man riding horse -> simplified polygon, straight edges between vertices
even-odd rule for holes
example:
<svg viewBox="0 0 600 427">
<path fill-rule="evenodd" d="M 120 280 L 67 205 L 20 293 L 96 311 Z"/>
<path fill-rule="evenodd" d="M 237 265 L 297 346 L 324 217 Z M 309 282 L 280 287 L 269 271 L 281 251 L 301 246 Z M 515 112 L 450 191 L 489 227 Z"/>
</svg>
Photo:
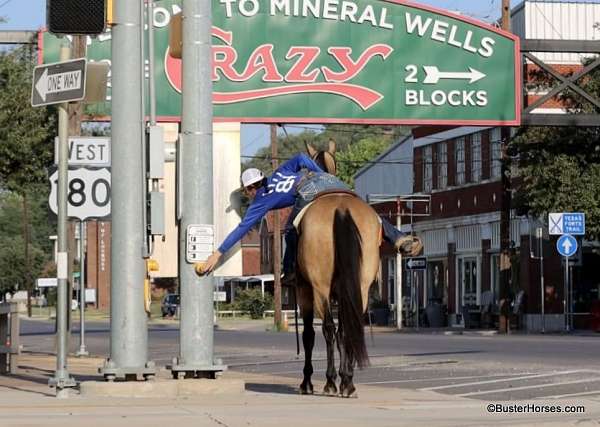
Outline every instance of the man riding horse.
<svg viewBox="0 0 600 427">
<path fill-rule="evenodd" d="M 332 190 L 350 191 L 348 186 L 334 176 L 324 171 L 313 159 L 302 153 L 295 156 L 284 163 L 268 178 L 259 169 L 253 168 L 246 169 L 241 176 L 241 181 L 244 192 L 252 202 L 240 224 L 226 238 L 215 252 L 199 268 L 199 273 L 206 274 L 212 271 L 225 253 L 231 249 L 254 225 L 258 224 L 268 211 L 294 206 L 288 220 L 285 231 L 286 249 L 283 261 L 283 268 L 284 276 L 281 283 L 292 285 L 295 281 L 295 266 L 297 249 L 298 235 L 293 223 L 298 213 L 320 193 Z M 414 256 L 418 254 L 422 248 L 422 241 L 417 237 L 407 235 L 399 231 L 384 218 L 380 218 L 382 225 L 384 239 L 404 254 Z"/>
</svg>

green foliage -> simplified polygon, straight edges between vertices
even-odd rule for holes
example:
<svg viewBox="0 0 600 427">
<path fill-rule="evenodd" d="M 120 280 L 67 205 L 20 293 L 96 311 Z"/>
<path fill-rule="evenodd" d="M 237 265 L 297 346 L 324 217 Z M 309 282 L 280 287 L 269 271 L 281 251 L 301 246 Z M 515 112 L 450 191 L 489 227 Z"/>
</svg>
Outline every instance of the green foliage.
<svg viewBox="0 0 600 427">
<path fill-rule="evenodd" d="M 368 138 L 362 139 L 355 143 L 348 146 L 346 150 L 339 153 L 336 157 L 338 168 L 338 177 L 352 187 L 354 187 L 354 176 L 361 168 L 374 159 L 388 148 L 393 142 L 391 138 L 383 138 Z"/>
<path fill-rule="evenodd" d="M 236 294 L 234 304 L 235 310 L 248 311 L 252 319 L 261 319 L 265 310 L 272 310 L 274 306 L 273 303 L 273 297 L 269 294 L 265 293 L 264 299 L 260 288 L 255 288 L 242 291 Z"/>
<path fill-rule="evenodd" d="M 526 213 L 545 218 L 549 212 L 584 212 L 586 216 L 586 230 L 588 239 L 600 239 L 600 127 L 531 127 L 513 141 L 508 148 L 519 158 L 519 180 L 517 180 L 515 203 L 520 213 Z M 566 90 L 554 98 L 565 105 L 570 113 L 590 113 L 599 114 L 598 109 L 570 90 Z M 577 83 L 586 91 L 597 99 L 600 98 L 600 71 L 596 70 L 584 78 L 579 79 Z M 536 71 L 529 76 L 532 88 L 546 90 L 556 85 L 556 80 L 543 71 Z M 588 65 L 593 59 L 585 59 L 583 65 Z"/>
<path fill-rule="evenodd" d="M 45 182 L 47 178 L 47 167 L 52 163 L 52 139 L 55 123 L 47 108 L 34 108 L 30 106 L 32 71 L 34 60 L 30 55 L 28 49 L 23 48 L 0 54 L 0 187 L 22 194 L 31 186 Z"/>
<path fill-rule="evenodd" d="M 49 108 L 33 108 L 30 104 L 32 71 L 36 61 L 29 48 L 20 48 L 0 53 L 0 272 L 0 291 L 13 291 L 18 288 L 27 290 L 33 285 L 33 281 L 48 265 L 52 252 L 52 244 L 48 238 L 52 233 L 53 223 L 48 217 L 47 199 L 49 183 L 47 182 L 48 168 L 52 163 L 52 137 L 55 133 L 55 122 Z"/>
<path fill-rule="evenodd" d="M 0 236 L 0 271 L 3 271 L 0 275 L 0 292 L 5 293 L 12 293 L 19 289 L 23 290 L 27 284 L 32 282 L 32 278 L 37 276 L 41 271 L 46 260 L 44 252 L 36 246 L 30 245 L 29 251 L 30 269 L 26 268 L 24 245 L 24 239 L 20 236 L 15 237 L 9 236 Z"/>
<path fill-rule="evenodd" d="M 48 270 L 52 259 L 53 245 L 49 238 L 55 228 L 54 222 L 49 220 L 47 208 L 47 191 L 32 191 L 28 198 L 28 208 L 29 268 L 26 268 L 25 249 L 25 243 L 23 229 L 23 197 L 7 191 L 0 193 L 0 272 L 0 292 L 13 292 L 17 289 L 25 289 L 33 284 L 34 279 L 44 274 L 44 270 Z"/>
<path fill-rule="evenodd" d="M 585 212 L 587 237 L 591 239 L 600 238 L 600 128 L 545 128 L 531 128 L 511 142 L 510 148 L 519 158 L 519 175 L 520 179 L 516 180 L 515 206 L 520 212 L 545 218 L 549 212 Z"/>
<path fill-rule="evenodd" d="M 403 135 L 408 134 L 409 128 L 398 126 L 339 125 L 325 125 L 322 132 L 307 130 L 297 134 L 292 134 L 285 136 L 278 136 L 278 157 L 281 163 L 299 153 L 306 152 L 305 143 L 309 143 L 319 150 L 327 150 L 329 140 L 333 139 L 336 143 L 336 158 L 338 165 L 338 175 L 345 182 L 353 186 L 353 175 L 369 161 L 380 154 Z M 254 157 L 243 163 L 242 169 L 253 167 L 261 169 L 265 174 L 270 175 L 273 171 L 271 163 L 271 147 L 267 146 L 259 150 Z"/>
</svg>

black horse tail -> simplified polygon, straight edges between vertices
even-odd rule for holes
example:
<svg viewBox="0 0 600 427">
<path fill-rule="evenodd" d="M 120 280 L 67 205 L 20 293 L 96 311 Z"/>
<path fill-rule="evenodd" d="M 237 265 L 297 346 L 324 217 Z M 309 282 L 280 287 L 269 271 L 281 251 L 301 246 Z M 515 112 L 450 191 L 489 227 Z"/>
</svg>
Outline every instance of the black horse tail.
<svg viewBox="0 0 600 427">
<path fill-rule="evenodd" d="M 365 343 L 364 330 L 363 307 L 360 276 L 362 263 L 362 243 L 359 231 L 349 211 L 342 212 L 338 209 L 335 213 L 333 226 L 334 238 L 334 265 L 333 288 L 339 304 L 339 310 L 338 314 L 340 326 L 342 330 L 342 341 L 344 348 L 351 360 L 356 362 L 359 368 L 368 367 L 369 361 Z"/>
</svg>

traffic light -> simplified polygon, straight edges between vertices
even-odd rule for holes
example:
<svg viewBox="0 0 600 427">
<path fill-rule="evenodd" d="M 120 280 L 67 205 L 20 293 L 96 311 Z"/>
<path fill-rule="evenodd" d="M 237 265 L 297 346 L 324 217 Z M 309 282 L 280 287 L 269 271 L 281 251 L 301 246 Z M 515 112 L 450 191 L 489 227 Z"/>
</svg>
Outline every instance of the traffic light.
<svg viewBox="0 0 600 427">
<path fill-rule="evenodd" d="M 104 32 L 106 24 L 106 0 L 47 0 L 47 21 L 48 29 L 51 33 L 58 34 L 87 35 L 96 35 Z"/>
</svg>

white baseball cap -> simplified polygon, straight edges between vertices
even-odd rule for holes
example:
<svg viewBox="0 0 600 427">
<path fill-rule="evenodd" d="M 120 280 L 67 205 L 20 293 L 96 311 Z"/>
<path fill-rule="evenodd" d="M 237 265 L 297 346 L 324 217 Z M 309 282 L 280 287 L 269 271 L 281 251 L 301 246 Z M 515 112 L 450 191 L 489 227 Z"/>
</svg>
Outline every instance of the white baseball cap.
<svg viewBox="0 0 600 427">
<path fill-rule="evenodd" d="M 258 182 L 263 181 L 264 175 L 260 169 L 254 168 L 249 168 L 244 171 L 241 176 L 241 179 L 243 187 L 247 187 Z"/>
</svg>

